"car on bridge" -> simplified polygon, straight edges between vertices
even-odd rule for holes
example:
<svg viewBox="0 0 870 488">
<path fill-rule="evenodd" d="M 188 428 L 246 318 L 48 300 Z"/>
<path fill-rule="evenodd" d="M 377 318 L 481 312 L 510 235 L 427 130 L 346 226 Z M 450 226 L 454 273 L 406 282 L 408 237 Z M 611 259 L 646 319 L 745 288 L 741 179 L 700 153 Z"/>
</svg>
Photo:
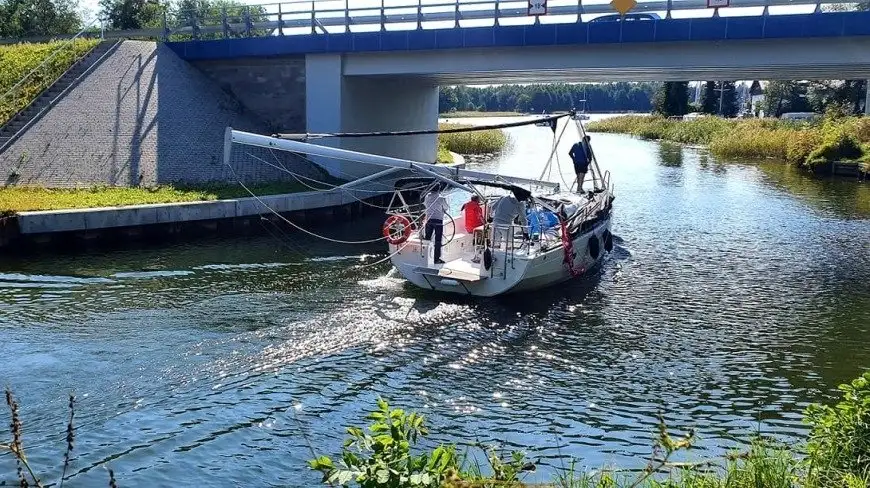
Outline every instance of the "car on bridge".
<svg viewBox="0 0 870 488">
<path fill-rule="evenodd" d="M 630 21 L 657 20 L 661 19 L 660 15 L 653 13 L 630 13 L 623 16 L 619 14 L 612 14 L 600 16 L 592 19 L 588 22 L 607 22 Z"/>
</svg>

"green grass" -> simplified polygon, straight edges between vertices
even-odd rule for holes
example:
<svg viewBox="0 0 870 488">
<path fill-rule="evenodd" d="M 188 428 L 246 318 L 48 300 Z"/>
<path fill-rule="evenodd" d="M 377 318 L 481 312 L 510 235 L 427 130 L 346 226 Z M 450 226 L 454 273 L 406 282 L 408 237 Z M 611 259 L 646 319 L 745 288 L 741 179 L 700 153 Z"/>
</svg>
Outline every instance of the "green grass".
<svg viewBox="0 0 870 488">
<path fill-rule="evenodd" d="M 656 116 L 620 116 L 590 123 L 587 127 L 590 131 L 597 132 L 626 133 L 647 139 L 658 139 L 696 145 L 706 145 L 715 156 L 732 159 L 760 159 L 771 158 L 813 169 L 835 160 L 870 158 L 870 117 L 827 118 L 815 123 L 802 123 L 769 119 L 724 119 L 717 117 L 707 117 L 691 121 L 672 120 Z"/>
<path fill-rule="evenodd" d="M 446 150 L 461 154 L 486 154 L 497 153 L 506 147 L 508 143 L 508 137 L 504 131 L 496 129 L 479 131 L 439 134 L 439 147 L 444 146 Z M 472 127 L 468 125 L 452 124 L 439 124 L 439 129 L 448 129 Z"/>
<path fill-rule="evenodd" d="M 61 41 L 37 44 L 25 43 L 0 46 L 0 126 L 6 122 L 19 111 L 23 109 L 56 80 L 77 60 L 93 48 L 100 40 L 79 39 L 75 41 Z M 55 52 L 58 52 L 50 61 L 11 93 L 8 93 L 10 89 Z"/>
<path fill-rule="evenodd" d="M 454 160 L 453 156 L 450 151 L 447 147 L 443 140 L 439 138 L 438 142 L 437 151 L 436 163 L 443 164 L 453 164 Z"/>
<path fill-rule="evenodd" d="M 249 193 L 239 185 L 232 184 L 220 185 L 203 185 L 198 188 L 163 186 L 151 188 L 99 187 L 80 189 L 53 189 L 37 187 L 8 187 L 0 189 L 0 212 L 12 212 L 122 206 L 146 204 L 192 202 L 249 197 Z M 248 186 L 255 195 L 268 195 L 290 193 L 309 190 L 296 182 L 276 182 Z"/>
</svg>

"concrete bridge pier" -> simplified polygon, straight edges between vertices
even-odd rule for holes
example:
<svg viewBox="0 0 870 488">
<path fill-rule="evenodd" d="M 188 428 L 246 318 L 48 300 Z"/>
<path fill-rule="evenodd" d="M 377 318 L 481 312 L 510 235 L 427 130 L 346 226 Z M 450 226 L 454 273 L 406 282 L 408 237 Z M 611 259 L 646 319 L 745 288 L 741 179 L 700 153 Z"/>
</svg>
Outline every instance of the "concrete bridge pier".
<svg viewBox="0 0 870 488">
<path fill-rule="evenodd" d="M 438 112 L 438 87 L 434 82 L 411 78 L 344 76 L 343 71 L 343 56 L 339 54 L 306 55 L 306 124 L 308 133 L 360 132 L 437 129 Z M 311 142 L 352 150 L 426 162 L 435 162 L 437 148 L 437 135 L 431 135 L 320 139 Z M 371 166 L 354 162 L 319 159 L 320 163 L 334 176 L 342 178 L 359 178 L 376 172 Z"/>
</svg>

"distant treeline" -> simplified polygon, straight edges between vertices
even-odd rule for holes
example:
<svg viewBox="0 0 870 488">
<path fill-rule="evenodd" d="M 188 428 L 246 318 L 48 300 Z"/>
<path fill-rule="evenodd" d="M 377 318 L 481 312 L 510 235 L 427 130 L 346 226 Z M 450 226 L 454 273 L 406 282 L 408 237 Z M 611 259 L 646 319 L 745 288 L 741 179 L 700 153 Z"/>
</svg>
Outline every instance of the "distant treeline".
<svg viewBox="0 0 870 488">
<path fill-rule="evenodd" d="M 595 112 L 651 112 L 654 94 L 659 84 L 655 83 L 638 83 L 618 82 L 597 84 L 569 84 L 565 83 L 524 85 L 507 85 L 484 87 L 475 87 L 461 86 L 441 88 L 439 104 L 441 112 L 461 111 L 554 112 L 574 109 Z"/>
</svg>

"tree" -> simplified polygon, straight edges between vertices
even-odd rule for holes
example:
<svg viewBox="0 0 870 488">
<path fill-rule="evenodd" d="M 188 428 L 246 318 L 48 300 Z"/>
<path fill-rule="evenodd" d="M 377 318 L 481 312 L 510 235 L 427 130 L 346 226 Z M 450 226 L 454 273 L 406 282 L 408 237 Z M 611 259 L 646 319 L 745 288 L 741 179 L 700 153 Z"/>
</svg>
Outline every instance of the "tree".
<svg viewBox="0 0 870 488">
<path fill-rule="evenodd" d="M 458 110 L 517 111 L 531 111 L 533 106 L 536 113 L 544 110 L 551 112 L 561 110 L 567 111 L 572 109 L 602 112 L 618 112 L 631 111 L 646 112 L 651 110 L 651 99 L 657 85 L 650 83 L 618 83 L 575 84 L 563 83 L 524 85 L 502 85 L 478 88 L 464 86 L 442 87 L 439 93 L 439 108 L 442 113 Z"/>
<path fill-rule="evenodd" d="M 101 0 L 100 4 L 101 10 L 101 15 L 107 22 L 109 28 L 123 30 L 159 27 L 162 23 L 163 12 L 164 8 L 158 1 L 152 0 Z"/>
<path fill-rule="evenodd" d="M 206 21 L 210 23 L 220 23 L 225 16 L 227 24 L 244 24 L 249 21 L 253 23 L 268 21 L 268 16 L 263 6 L 257 5 L 245 5 L 237 0 L 180 0 L 177 5 L 171 17 L 175 25 L 186 26 L 198 25 Z M 197 34 L 196 37 L 203 39 L 215 39 L 225 37 L 221 31 L 217 33 Z M 247 37 L 247 31 L 231 31 L 227 33 L 229 37 Z M 251 35 L 269 35 L 268 31 L 264 29 L 251 29 Z"/>
<path fill-rule="evenodd" d="M 78 4 L 73 0 L 0 0 L 0 37 L 12 37 L 16 38 L 42 36 L 51 36 L 73 34 L 79 31 L 82 26 L 81 18 L 77 12 Z"/>
<path fill-rule="evenodd" d="M 701 101 L 701 112 L 708 114 L 713 114 L 718 113 L 718 93 L 716 90 L 716 84 L 712 81 L 707 81 L 704 86 L 704 90 Z"/>
<path fill-rule="evenodd" d="M 786 112 L 796 112 L 809 111 L 811 108 L 807 100 L 807 89 L 805 85 L 799 82 L 793 81 L 770 81 L 767 86 L 764 103 L 764 109 L 766 114 L 778 117 Z"/>
<path fill-rule="evenodd" d="M 857 114 L 862 113 L 866 94 L 866 81 L 862 80 L 826 80 L 810 82 L 807 96 L 812 109 L 817 112 L 825 112 L 831 105 L 836 105 L 847 114 Z"/>
<path fill-rule="evenodd" d="M 524 113 L 531 111 L 531 103 L 532 101 L 530 96 L 526 94 L 521 94 L 516 100 L 516 111 Z"/>
<path fill-rule="evenodd" d="M 721 93 L 721 111 L 720 115 L 727 118 L 732 118 L 736 116 L 739 108 L 738 103 L 737 92 L 735 82 L 722 82 L 721 85 L 722 90 Z"/>
<path fill-rule="evenodd" d="M 665 116 L 679 116 L 688 113 L 689 102 L 688 87 L 688 82 L 665 82 L 656 94 L 654 102 L 654 111 Z"/>
</svg>

